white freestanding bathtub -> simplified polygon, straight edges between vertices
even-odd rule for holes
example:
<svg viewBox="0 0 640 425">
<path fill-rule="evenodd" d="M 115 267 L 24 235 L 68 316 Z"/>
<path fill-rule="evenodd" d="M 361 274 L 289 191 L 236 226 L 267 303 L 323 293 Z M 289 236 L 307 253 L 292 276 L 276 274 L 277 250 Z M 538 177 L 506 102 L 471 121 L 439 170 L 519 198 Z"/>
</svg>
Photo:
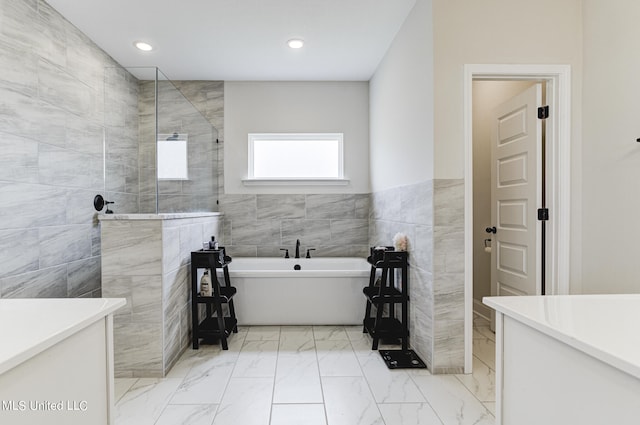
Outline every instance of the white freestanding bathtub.
<svg viewBox="0 0 640 425">
<path fill-rule="evenodd" d="M 237 288 L 237 294 L 234 298 L 235 309 L 239 324 L 244 325 L 352 325 L 361 324 L 364 316 L 365 302 L 362 290 L 368 283 L 370 266 L 364 258 L 327 257 L 306 259 L 262 258 L 234 257 L 229 266 L 231 284 Z M 300 270 L 295 270 L 296 266 L 300 266 Z"/>
</svg>

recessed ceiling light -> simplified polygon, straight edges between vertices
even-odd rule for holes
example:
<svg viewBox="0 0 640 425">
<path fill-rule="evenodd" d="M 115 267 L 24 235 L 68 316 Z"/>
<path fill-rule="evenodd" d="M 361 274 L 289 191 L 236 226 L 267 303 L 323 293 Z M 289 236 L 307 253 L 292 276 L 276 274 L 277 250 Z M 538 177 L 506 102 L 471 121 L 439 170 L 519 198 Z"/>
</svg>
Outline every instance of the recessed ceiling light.
<svg viewBox="0 0 640 425">
<path fill-rule="evenodd" d="M 153 47 L 149 44 L 145 42 L 139 41 L 138 41 L 134 43 L 134 46 L 140 50 L 145 51 L 149 51 L 153 50 Z"/>
<path fill-rule="evenodd" d="M 287 43 L 290 48 L 295 49 L 299 49 L 303 47 L 304 43 L 304 41 L 300 39 L 292 39 L 287 42 Z"/>
</svg>

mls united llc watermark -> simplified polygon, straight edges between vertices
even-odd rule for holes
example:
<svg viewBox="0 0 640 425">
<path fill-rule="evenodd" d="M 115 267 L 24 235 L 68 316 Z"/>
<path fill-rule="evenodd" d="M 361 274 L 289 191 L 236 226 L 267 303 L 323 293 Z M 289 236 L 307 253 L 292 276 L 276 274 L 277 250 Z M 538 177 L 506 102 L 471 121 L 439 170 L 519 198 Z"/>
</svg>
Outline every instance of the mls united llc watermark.
<svg viewBox="0 0 640 425">
<path fill-rule="evenodd" d="M 53 401 L 31 400 L 2 400 L 0 407 L 2 411 L 27 412 L 52 412 L 56 411 L 75 412 L 84 412 L 88 410 L 88 402 L 84 400 L 67 400 Z"/>
</svg>

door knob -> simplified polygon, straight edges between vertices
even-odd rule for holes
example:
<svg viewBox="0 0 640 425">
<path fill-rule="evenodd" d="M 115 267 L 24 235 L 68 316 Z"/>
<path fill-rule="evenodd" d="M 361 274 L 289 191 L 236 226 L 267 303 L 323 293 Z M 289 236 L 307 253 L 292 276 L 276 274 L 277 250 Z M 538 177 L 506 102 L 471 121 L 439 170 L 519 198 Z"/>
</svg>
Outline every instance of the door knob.
<svg viewBox="0 0 640 425">
<path fill-rule="evenodd" d="M 496 234 L 497 232 L 497 230 L 495 226 L 491 227 L 488 227 L 485 229 L 486 233 L 491 233 Z"/>
</svg>

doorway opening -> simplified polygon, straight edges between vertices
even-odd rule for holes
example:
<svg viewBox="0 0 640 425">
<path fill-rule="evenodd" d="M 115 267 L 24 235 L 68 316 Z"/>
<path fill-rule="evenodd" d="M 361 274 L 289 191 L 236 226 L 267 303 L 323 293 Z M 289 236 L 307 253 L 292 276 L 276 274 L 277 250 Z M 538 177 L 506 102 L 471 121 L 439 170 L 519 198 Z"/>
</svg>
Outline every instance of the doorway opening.
<svg viewBox="0 0 640 425">
<path fill-rule="evenodd" d="M 475 211 L 482 207 L 482 202 L 474 204 L 474 185 L 481 184 L 479 180 L 474 181 L 474 167 L 481 163 L 482 158 L 474 157 L 474 127 L 474 115 L 479 113 L 474 107 L 474 84 L 477 97 L 482 89 L 489 90 L 495 95 L 499 91 L 506 96 L 508 92 L 514 92 L 540 82 L 546 89 L 546 100 L 550 113 L 546 121 L 546 156 L 544 162 L 546 182 L 545 188 L 546 206 L 550 217 L 544 229 L 544 278 L 547 294 L 565 294 L 569 292 L 569 243 L 570 121 L 570 67 L 565 65 L 466 65 L 464 76 L 465 184 L 465 373 L 471 373 L 473 366 L 473 327 L 474 307 L 486 317 L 491 312 L 481 304 L 480 288 L 474 288 L 474 274 L 479 282 L 486 273 L 486 261 L 482 261 L 486 239 L 490 239 L 485 232 L 486 226 L 480 224 L 478 217 L 487 211 Z M 490 170 L 480 170 L 480 177 Z M 543 206 L 537 204 L 536 209 Z M 476 259 L 474 264 L 474 251 Z"/>
<path fill-rule="evenodd" d="M 482 297 L 501 295 L 506 291 L 498 291 L 492 281 L 496 274 L 495 265 L 491 263 L 497 254 L 497 238 L 503 233 L 500 224 L 494 218 L 497 213 L 492 187 L 495 183 L 492 179 L 493 155 L 496 155 L 494 145 L 496 136 L 494 129 L 497 125 L 494 109 L 540 83 L 543 105 L 546 82 L 537 80 L 473 80 L 473 104 L 472 115 L 473 137 L 472 145 L 473 153 L 473 301 L 474 317 L 485 323 L 492 322 L 492 310 L 482 303 Z M 511 217 L 513 226 L 518 232 L 527 227 L 529 232 L 539 232 L 522 221 L 523 215 L 520 207 L 522 203 L 510 202 L 507 209 L 517 217 Z M 518 128 L 524 124 L 520 113 L 507 118 L 507 124 L 514 124 L 509 121 L 518 121 L 515 130 L 516 140 L 509 141 L 507 145 L 520 142 L 527 136 Z M 511 160 L 509 167 L 517 174 L 514 183 L 507 188 L 512 191 L 521 192 L 527 186 L 517 179 L 522 171 L 515 166 L 520 162 Z M 534 172 L 544 188 L 543 175 L 539 170 L 545 166 L 536 162 L 544 162 L 534 158 L 538 172 Z M 514 260 L 521 260 L 514 249 Z M 530 143 L 537 144 L 534 136 Z M 536 130 L 529 128 L 527 132 L 532 133 Z M 518 291 L 512 287 L 509 291 Z M 508 155 L 513 157 L 513 151 Z M 527 197 L 525 192 L 521 197 Z M 516 198 L 521 194 L 515 193 Z M 493 179 L 497 177 L 494 172 Z"/>
</svg>

